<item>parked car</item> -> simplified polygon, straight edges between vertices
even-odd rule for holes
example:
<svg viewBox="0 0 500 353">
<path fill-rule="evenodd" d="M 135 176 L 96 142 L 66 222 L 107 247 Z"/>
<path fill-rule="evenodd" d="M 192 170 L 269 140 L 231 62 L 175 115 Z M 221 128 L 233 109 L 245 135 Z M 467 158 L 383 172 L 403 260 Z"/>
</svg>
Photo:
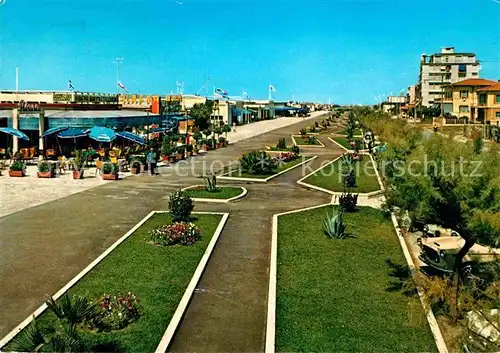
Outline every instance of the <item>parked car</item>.
<svg viewBox="0 0 500 353">
<path fill-rule="evenodd" d="M 459 236 L 441 236 L 443 237 L 423 238 L 418 238 L 417 243 L 421 250 L 419 257 L 425 264 L 445 273 L 452 273 L 454 268 L 456 257 L 460 250 L 465 245 L 465 240 Z M 484 246 L 479 244 L 475 244 L 466 255 L 463 260 L 463 268 L 469 269 L 475 264 L 479 262 L 486 262 L 493 261 L 500 258 L 500 249 Z"/>
<path fill-rule="evenodd" d="M 453 237 L 459 237 L 460 235 L 458 232 L 449 228 L 445 228 L 441 226 L 433 224 L 425 224 L 423 227 L 422 231 L 423 233 L 423 237 L 444 237 L 448 236 Z"/>
</svg>

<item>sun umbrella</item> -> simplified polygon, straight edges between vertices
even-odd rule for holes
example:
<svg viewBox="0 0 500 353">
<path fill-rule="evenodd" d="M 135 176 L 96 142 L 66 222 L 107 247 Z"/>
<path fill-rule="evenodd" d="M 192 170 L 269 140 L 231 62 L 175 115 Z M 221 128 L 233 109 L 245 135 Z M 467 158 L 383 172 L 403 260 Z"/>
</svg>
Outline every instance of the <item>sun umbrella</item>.
<svg viewBox="0 0 500 353">
<path fill-rule="evenodd" d="M 137 143 L 141 145 L 145 145 L 146 144 L 145 140 L 141 137 L 133 133 L 125 131 L 119 131 L 121 132 L 116 132 L 116 135 L 120 137 L 124 138 Z"/>
<path fill-rule="evenodd" d="M 59 133 L 58 134 L 57 136 L 60 138 L 76 138 L 83 137 L 87 136 L 87 132 L 82 129 L 74 128 L 70 128 L 66 130 Z"/>
<path fill-rule="evenodd" d="M 87 132 L 89 137 L 99 142 L 109 142 L 113 141 L 116 137 L 116 135 L 115 131 L 109 128 L 97 126 L 95 126 L 90 129 L 85 132 Z"/>
<path fill-rule="evenodd" d="M 29 139 L 27 135 L 21 131 L 14 128 L 7 127 L 5 128 L 0 128 L 0 132 L 3 132 L 11 135 L 15 137 L 29 141 Z"/>
<path fill-rule="evenodd" d="M 60 132 L 68 130 L 68 127 L 54 127 L 45 131 L 40 137 L 46 137 L 55 134 L 60 133 Z"/>
</svg>

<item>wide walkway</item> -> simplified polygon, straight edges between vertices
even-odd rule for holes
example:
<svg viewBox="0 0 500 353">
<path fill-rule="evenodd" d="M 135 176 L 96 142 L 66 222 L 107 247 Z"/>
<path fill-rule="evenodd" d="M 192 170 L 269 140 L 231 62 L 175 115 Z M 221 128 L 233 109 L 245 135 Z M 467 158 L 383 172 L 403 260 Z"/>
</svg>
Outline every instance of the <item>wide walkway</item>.
<svg viewBox="0 0 500 353">
<path fill-rule="evenodd" d="M 67 172 L 52 179 L 39 179 L 36 175 L 36 166 L 28 166 L 27 177 L 23 178 L 11 178 L 7 176 L 8 171 L 4 169 L 3 176 L 0 176 L 0 217 L 52 201 L 102 185 L 109 183 L 109 181 L 103 181 L 100 177 L 96 177 L 95 168 L 90 168 L 86 170 L 83 180 L 73 180 L 71 172 Z M 233 143 L 250 138 L 306 120 L 312 119 L 325 112 L 313 112 L 310 117 L 305 118 L 281 118 L 262 121 L 237 127 L 236 131 L 228 133 L 228 140 Z M 120 173 L 120 178 L 129 177 L 130 173 Z"/>
<path fill-rule="evenodd" d="M 115 241 L 152 210 L 162 210 L 167 209 L 168 196 L 174 189 L 201 182 L 194 174 L 201 173 L 204 163 L 210 164 L 216 161 L 221 165 L 238 159 L 242 152 L 276 144 L 279 137 L 287 137 L 290 141 L 290 134 L 298 132 L 302 127 L 313 123 L 309 120 L 298 119 L 299 123 L 243 140 L 229 147 L 210 152 L 207 156 L 194 158 L 184 164 L 177 164 L 173 167 L 166 167 L 161 170 L 161 175 L 153 177 L 130 177 L 117 182 L 112 182 L 14 213 L 0 218 L 0 336 L 5 335 L 55 292 L 59 289 Z M 244 214 L 252 214 L 257 208 L 262 211 L 261 216 L 266 212 L 270 223 L 271 210 L 261 202 L 256 202 L 254 207 L 248 209 Z M 267 270 L 266 254 L 261 255 L 261 249 L 254 247 L 254 252 L 246 256 L 261 257 L 261 274 Z M 261 228 L 260 238 L 254 238 L 253 241 L 266 238 L 267 228 Z M 319 193 L 303 191 L 314 199 Z M 197 205 L 196 209 L 202 210 L 202 206 Z M 240 249 L 240 254 L 245 253 L 245 249 Z M 312 120 L 322 120 L 323 116 Z M 251 230 L 250 234 L 255 234 L 256 230 Z M 289 205 L 294 208 L 299 204 Z M 231 222 L 228 226 L 235 227 Z M 231 256 L 226 252 L 224 256 Z"/>
</svg>

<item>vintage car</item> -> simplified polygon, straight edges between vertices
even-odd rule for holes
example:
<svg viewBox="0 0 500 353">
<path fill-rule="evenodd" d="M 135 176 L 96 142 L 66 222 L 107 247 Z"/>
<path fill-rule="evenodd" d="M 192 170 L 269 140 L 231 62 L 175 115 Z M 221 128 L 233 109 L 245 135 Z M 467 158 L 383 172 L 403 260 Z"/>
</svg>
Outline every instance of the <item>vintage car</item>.
<svg viewBox="0 0 500 353">
<path fill-rule="evenodd" d="M 417 243 L 421 250 L 419 259 L 429 266 L 446 273 L 452 273 L 454 267 L 456 256 L 465 243 L 464 238 L 457 236 L 443 236 L 445 237 L 418 238 Z M 493 261 L 500 258 L 500 249 L 484 246 L 476 243 L 469 251 L 463 260 L 463 268 L 470 268 L 476 263 Z"/>
<path fill-rule="evenodd" d="M 451 229 L 442 227 L 438 225 L 432 224 L 425 224 L 422 230 L 424 238 L 425 237 L 447 237 L 445 236 L 457 237 L 461 235 L 458 232 Z"/>
</svg>

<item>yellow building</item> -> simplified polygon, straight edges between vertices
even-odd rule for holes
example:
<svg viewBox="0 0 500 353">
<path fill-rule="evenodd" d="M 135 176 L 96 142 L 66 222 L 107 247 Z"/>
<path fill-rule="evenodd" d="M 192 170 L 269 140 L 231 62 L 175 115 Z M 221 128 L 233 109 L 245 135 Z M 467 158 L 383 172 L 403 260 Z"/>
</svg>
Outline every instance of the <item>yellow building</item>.
<svg viewBox="0 0 500 353">
<path fill-rule="evenodd" d="M 478 91 L 489 86 L 496 84 L 498 81 L 487 80 L 485 79 L 475 78 L 473 79 L 469 79 L 457 82 L 447 86 L 445 90 L 445 97 L 443 103 L 443 112 L 448 113 L 459 118 L 467 118 L 471 121 L 480 120 L 484 118 L 479 115 L 478 106 L 479 108 Z"/>
<path fill-rule="evenodd" d="M 477 90 L 478 96 L 478 118 L 482 120 L 482 119 L 486 119 L 486 121 L 489 121 L 494 125 L 500 126 L 500 82 L 496 82 L 495 84 Z"/>
</svg>

